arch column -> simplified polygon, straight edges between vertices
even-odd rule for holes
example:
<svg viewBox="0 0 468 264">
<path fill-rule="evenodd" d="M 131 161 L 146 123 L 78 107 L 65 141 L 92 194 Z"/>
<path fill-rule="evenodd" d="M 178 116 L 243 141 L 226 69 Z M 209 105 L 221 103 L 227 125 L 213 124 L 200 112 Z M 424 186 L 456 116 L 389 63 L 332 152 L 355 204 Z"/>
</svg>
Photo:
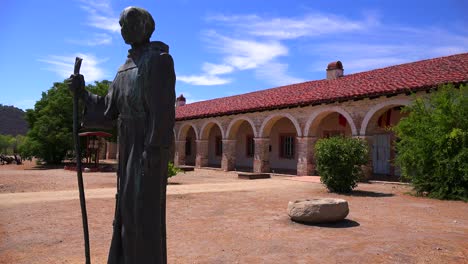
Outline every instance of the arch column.
<svg viewBox="0 0 468 264">
<path fill-rule="evenodd" d="M 357 136 L 354 138 L 359 138 L 363 140 L 367 143 L 368 149 L 368 162 L 367 164 L 362 166 L 363 176 L 364 177 L 362 180 L 366 181 L 372 178 L 373 174 L 373 159 L 372 161 L 373 153 L 373 144 L 374 140 L 373 136 Z"/>
<path fill-rule="evenodd" d="M 235 154 L 236 148 L 236 141 L 238 140 L 231 140 L 226 139 L 222 140 L 222 155 L 221 168 L 225 171 L 231 171 L 235 169 L 235 165 L 236 153 Z"/>
<path fill-rule="evenodd" d="M 205 167 L 208 165 L 208 140 L 196 140 L 197 151 L 196 156 L 196 168 Z"/>
<path fill-rule="evenodd" d="M 297 141 L 296 146 L 298 158 L 297 167 L 297 175 L 302 176 L 313 175 L 315 169 L 314 148 L 315 144 L 319 137 L 297 137 Z"/>
<path fill-rule="evenodd" d="M 174 161 L 174 165 L 177 166 L 185 165 L 185 145 L 186 141 L 177 141 L 176 139 L 175 144 L 175 152 Z"/>
<path fill-rule="evenodd" d="M 254 167 L 253 171 L 256 173 L 266 173 L 270 172 L 269 155 L 269 149 L 270 139 L 268 138 L 254 138 L 255 149 L 254 152 Z"/>
</svg>

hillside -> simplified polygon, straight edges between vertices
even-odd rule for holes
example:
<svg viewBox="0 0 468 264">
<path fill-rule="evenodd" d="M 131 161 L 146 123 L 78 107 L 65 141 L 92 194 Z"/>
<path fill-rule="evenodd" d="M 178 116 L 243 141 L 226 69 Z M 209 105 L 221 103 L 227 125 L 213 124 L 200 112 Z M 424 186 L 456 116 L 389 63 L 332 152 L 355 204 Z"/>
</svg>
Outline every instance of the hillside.
<svg viewBox="0 0 468 264">
<path fill-rule="evenodd" d="M 13 106 L 8 106 L 0 104 L 0 134 L 16 135 L 20 134 L 25 135 L 28 130 L 28 125 L 24 118 L 25 112 L 22 110 Z"/>
</svg>

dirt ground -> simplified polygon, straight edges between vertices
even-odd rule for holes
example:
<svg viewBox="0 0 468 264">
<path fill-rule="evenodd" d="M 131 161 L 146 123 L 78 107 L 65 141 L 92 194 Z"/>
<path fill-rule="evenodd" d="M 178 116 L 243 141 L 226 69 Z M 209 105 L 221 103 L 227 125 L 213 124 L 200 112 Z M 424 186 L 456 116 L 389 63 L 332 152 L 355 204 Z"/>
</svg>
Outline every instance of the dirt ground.
<svg viewBox="0 0 468 264">
<path fill-rule="evenodd" d="M 209 170 L 197 170 L 171 178 L 168 188 L 168 238 L 168 263 L 468 263 L 468 204 L 463 202 L 435 200 L 408 195 L 409 186 L 387 184 L 361 184 L 352 195 L 339 195 L 330 193 L 314 179 L 283 177 L 258 180 L 238 180 L 236 174 Z M 23 166 L 9 165 L 0 166 L 0 263 L 84 263 L 81 220 L 75 173 L 61 169 L 36 169 L 30 163 Z M 105 263 L 111 236 L 115 189 L 115 173 L 84 173 L 90 233 L 92 263 Z M 289 200 L 315 197 L 339 197 L 349 201 L 350 213 L 345 221 L 328 225 L 304 225 L 290 221 L 285 210 Z"/>
</svg>

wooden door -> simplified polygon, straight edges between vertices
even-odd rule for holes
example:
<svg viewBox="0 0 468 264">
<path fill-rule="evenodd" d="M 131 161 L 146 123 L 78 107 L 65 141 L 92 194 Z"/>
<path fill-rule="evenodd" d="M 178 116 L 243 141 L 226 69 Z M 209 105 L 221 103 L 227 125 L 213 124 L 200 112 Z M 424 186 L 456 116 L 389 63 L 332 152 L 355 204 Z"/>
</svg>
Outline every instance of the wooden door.
<svg viewBox="0 0 468 264">
<path fill-rule="evenodd" d="M 374 137 L 373 150 L 372 148 L 373 154 L 372 152 L 373 160 L 373 172 L 376 174 L 383 174 L 390 175 L 390 157 L 391 143 L 390 145 L 391 135 L 389 134 L 381 134 L 379 135 L 375 135 Z"/>
</svg>

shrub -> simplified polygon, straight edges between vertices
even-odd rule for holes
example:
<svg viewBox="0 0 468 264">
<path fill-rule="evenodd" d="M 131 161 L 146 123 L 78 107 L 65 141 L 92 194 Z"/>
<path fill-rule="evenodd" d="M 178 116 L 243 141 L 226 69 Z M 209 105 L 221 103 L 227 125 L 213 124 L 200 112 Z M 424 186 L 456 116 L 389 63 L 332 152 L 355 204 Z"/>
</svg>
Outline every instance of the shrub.
<svg viewBox="0 0 468 264">
<path fill-rule="evenodd" d="M 175 165 L 171 162 L 169 162 L 168 167 L 168 178 L 170 178 L 176 175 L 180 172 L 182 172 L 182 170 L 174 166 Z"/>
<path fill-rule="evenodd" d="M 462 85 L 457 89 L 450 85 L 446 85 L 426 98 L 416 98 L 413 104 L 404 108 L 403 111 L 409 113 L 408 117 L 401 120 L 395 128 L 399 140 L 396 145 L 398 154 L 396 160 L 402 171 L 403 177 L 411 181 L 415 189 L 419 194 L 427 192 L 429 197 L 444 199 L 455 199 L 468 200 L 468 86 Z"/>
<path fill-rule="evenodd" d="M 318 140 L 315 146 L 316 159 L 317 169 L 321 177 L 321 182 L 326 185 L 327 189 L 332 192 L 344 193 L 352 191 L 352 189 L 356 187 L 361 174 L 361 165 L 367 164 L 368 156 L 368 151 L 367 144 L 361 139 L 341 137 L 333 137 Z"/>
</svg>

